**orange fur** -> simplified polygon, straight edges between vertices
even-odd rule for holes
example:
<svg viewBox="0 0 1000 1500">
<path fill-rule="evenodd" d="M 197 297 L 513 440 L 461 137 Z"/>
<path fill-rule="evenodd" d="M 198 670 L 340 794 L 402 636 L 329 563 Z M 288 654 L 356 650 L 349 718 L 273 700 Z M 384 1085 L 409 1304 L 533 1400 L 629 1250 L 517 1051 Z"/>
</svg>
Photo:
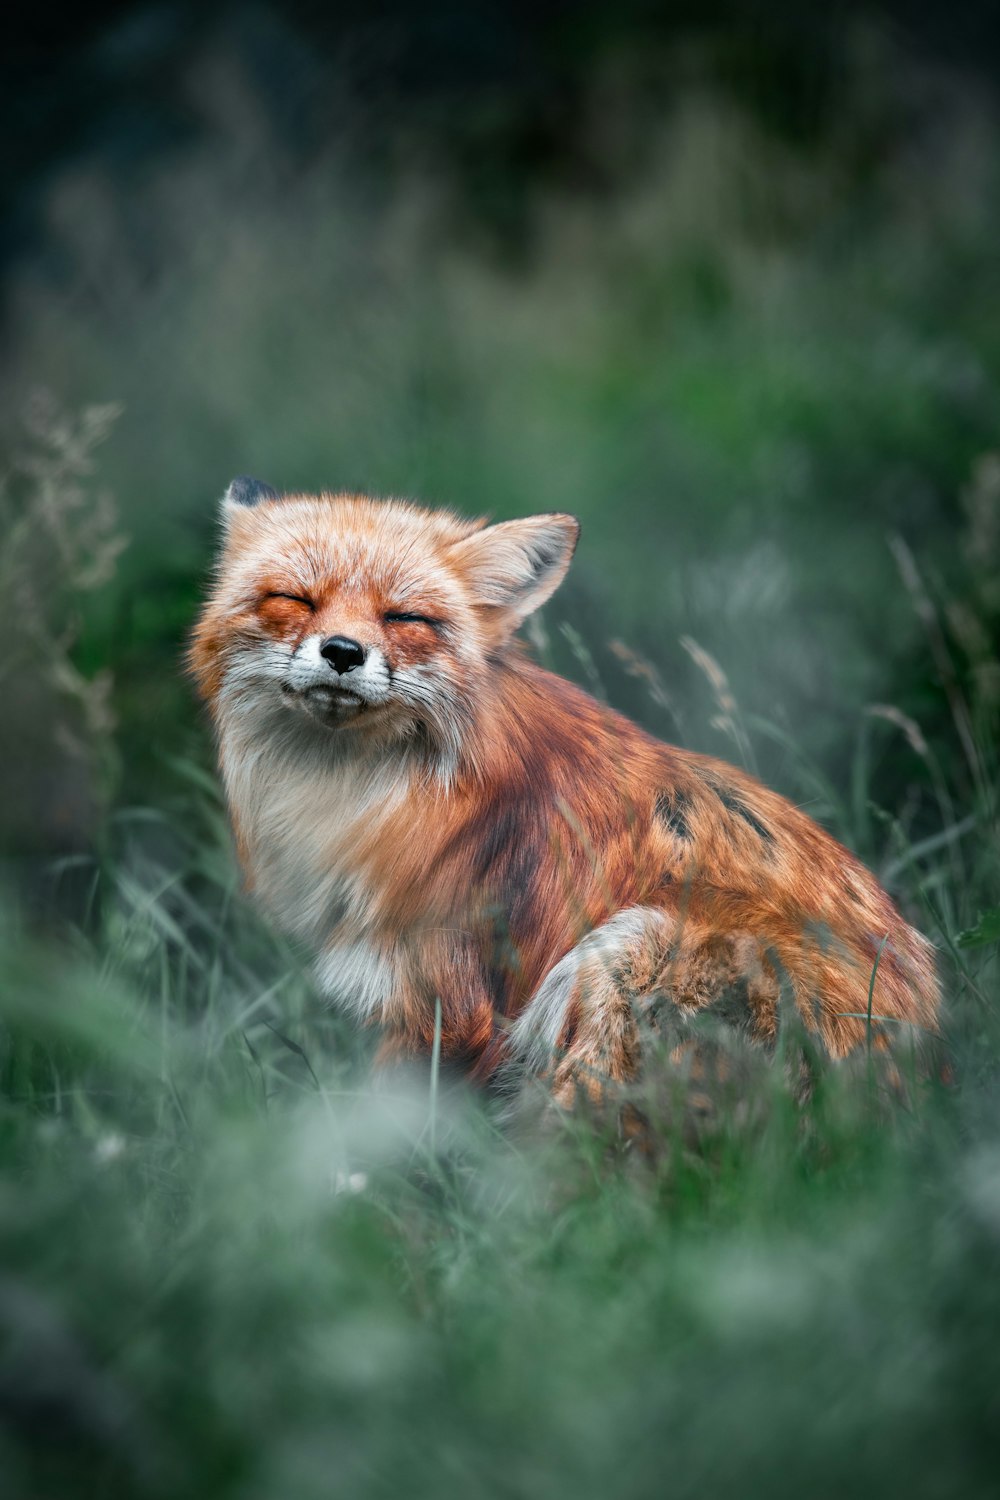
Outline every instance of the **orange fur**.
<svg viewBox="0 0 1000 1500">
<path fill-rule="evenodd" d="M 585 1074 L 629 1078 L 638 1068 L 635 1010 L 664 997 L 688 1014 L 721 1004 L 760 1042 L 774 1038 L 781 995 L 787 992 L 832 1055 L 840 1058 L 864 1040 L 868 985 L 881 942 L 873 1013 L 932 1029 L 939 1006 L 932 951 L 857 859 L 794 806 L 733 766 L 667 745 L 529 660 L 511 637 L 519 622 L 558 586 L 572 556 L 577 523 L 556 515 L 489 527 L 401 502 L 342 495 L 274 497 L 267 491 L 258 503 L 225 502 L 226 536 L 217 581 L 196 627 L 189 660 L 214 717 L 239 852 L 251 886 L 281 922 L 316 945 L 323 987 L 383 1029 L 383 1057 L 423 1053 L 432 1045 L 435 997 L 442 1001 L 443 1053 L 487 1079 L 514 1053 L 553 1077 L 557 1096 L 568 1102 Z M 366 654 L 364 668 L 340 676 L 319 653 L 329 637 L 347 638 Z"/>
</svg>

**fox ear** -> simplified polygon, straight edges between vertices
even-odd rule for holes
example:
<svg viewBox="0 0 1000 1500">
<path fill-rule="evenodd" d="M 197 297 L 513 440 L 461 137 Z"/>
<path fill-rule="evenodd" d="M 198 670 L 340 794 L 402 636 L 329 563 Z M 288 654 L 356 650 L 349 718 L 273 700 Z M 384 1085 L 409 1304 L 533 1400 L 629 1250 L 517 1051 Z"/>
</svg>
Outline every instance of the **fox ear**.
<svg viewBox="0 0 1000 1500">
<path fill-rule="evenodd" d="M 223 512 L 227 513 L 236 508 L 251 508 L 264 501 L 279 499 L 278 493 L 271 487 L 258 479 L 244 475 L 234 478 L 228 487 L 223 498 Z"/>
<path fill-rule="evenodd" d="M 579 536 L 580 524 L 574 517 L 558 512 L 490 525 L 453 545 L 451 555 L 467 581 L 476 604 L 501 611 L 512 630 L 554 593 L 567 571 Z"/>
</svg>

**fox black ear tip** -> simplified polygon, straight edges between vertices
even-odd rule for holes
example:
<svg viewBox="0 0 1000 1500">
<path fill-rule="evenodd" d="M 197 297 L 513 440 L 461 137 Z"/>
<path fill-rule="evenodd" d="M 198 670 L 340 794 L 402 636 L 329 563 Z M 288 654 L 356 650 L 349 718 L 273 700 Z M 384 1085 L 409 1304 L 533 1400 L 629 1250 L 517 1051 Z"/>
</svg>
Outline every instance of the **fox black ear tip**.
<svg viewBox="0 0 1000 1500">
<path fill-rule="evenodd" d="M 252 507 L 264 501 L 279 499 L 277 491 L 265 483 L 249 475 L 241 475 L 232 480 L 225 493 L 225 501 L 230 504 L 247 507 Z"/>
</svg>

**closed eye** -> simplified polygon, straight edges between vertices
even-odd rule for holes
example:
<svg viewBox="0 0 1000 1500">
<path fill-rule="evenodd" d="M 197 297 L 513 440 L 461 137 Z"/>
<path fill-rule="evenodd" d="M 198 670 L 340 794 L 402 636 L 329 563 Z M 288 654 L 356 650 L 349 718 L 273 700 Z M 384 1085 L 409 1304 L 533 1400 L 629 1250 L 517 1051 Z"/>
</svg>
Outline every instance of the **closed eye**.
<svg viewBox="0 0 1000 1500">
<path fill-rule="evenodd" d="M 273 591 L 268 593 L 263 597 L 266 599 L 283 599 L 303 605 L 312 611 L 315 611 L 315 606 L 312 600 L 307 597 L 279 591 Z"/>
<path fill-rule="evenodd" d="M 415 612 L 389 611 L 384 614 L 384 623 L 420 623 L 436 630 L 442 626 L 443 622 L 439 619 Z"/>
</svg>

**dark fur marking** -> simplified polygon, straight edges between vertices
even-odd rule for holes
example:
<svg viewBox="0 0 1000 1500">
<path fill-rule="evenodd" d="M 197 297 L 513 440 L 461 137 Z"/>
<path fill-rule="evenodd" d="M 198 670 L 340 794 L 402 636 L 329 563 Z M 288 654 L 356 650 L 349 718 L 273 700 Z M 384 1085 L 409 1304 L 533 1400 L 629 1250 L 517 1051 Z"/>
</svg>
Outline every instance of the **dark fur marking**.
<svg viewBox="0 0 1000 1500">
<path fill-rule="evenodd" d="M 231 503 L 248 507 L 252 507 L 263 501 L 275 500 L 279 498 L 278 493 L 270 486 L 250 476 L 245 475 L 234 478 L 227 490 L 226 498 Z"/>
<path fill-rule="evenodd" d="M 487 897 L 484 961 L 487 969 L 487 981 L 497 1009 L 503 1014 L 521 973 L 518 943 L 529 929 L 534 909 L 534 888 L 541 862 L 541 856 L 531 806 L 514 802 L 498 809 L 492 808 L 461 830 L 446 853 L 466 851 L 471 857 L 471 892 Z"/>
<path fill-rule="evenodd" d="M 774 846 L 775 836 L 760 820 L 735 794 L 727 785 L 718 783 L 712 783 L 713 789 L 727 810 L 739 817 L 753 830 L 764 843 Z"/>
<path fill-rule="evenodd" d="M 701 1009 L 695 1015 L 710 1015 L 713 1019 L 726 1025 L 738 1032 L 745 1032 L 753 1028 L 754 1018 L 750 1003 L 749 986 L 747 979 L 741 975 L 729 983 Z"/>
<path fill-rule="evenodd" d="M 661 791 L 657 793 L 654 804 L 654 815 L 663 825 L 667 832 L 685 841 L 690 841 L 691 833 L 686 814 L 691 805 L 690 799 L 683 793 L 675 789 L 671 792 Z"/>
</svg>

